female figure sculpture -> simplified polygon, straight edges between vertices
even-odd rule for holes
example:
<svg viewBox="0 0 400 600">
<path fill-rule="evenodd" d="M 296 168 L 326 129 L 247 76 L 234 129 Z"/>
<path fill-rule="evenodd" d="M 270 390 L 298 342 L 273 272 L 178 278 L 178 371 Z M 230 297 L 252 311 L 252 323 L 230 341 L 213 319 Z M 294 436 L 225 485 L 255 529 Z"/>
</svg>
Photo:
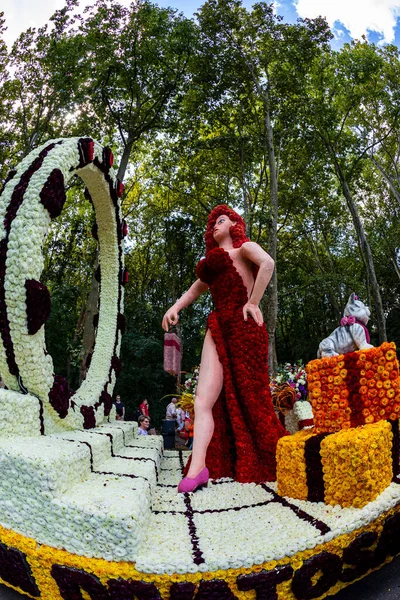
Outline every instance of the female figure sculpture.
<svg viewBox="0 0 400 600">
<path fill-rule="evenodd" d="M 241 216 L 226 205 L 218 205 L 209 215 L 205 236 L 206 257 L 199 262 L 196 270 L 198 278 L 186 293 L 165 313 L 162 323 L 164 330 L 177 323 L 179 312 L 210 288 L 215 308 L 208 318 L 206 336 L 204 342 L 195 405 L 194 439 L 193 450 L 186 477 L 179 483 L 178 491 L 187 492 L 207 483 L 209 478 L 233 477 L 239 482 L 261 482 L 275 479 L 276 469 L 275 451 L 278 439 L 287 433 L 275 415 L 270 395 L 267 362 L 268 337 L 259 304 L 272 275 L 274 267 L 273 259 L 257 244 L 248 240 L 245 233 L 245 224 Z"/>
</svg>

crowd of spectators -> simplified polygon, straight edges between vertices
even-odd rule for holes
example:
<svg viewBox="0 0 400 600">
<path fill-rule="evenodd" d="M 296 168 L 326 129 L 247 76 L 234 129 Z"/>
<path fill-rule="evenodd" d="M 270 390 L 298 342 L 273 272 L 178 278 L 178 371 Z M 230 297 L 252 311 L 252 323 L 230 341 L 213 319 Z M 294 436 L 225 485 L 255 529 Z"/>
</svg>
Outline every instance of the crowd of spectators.
<svg viewBox="0 0 400 600">
<path fill-rule="evenodd" d="M 193 441 L 193 420 L 188 412 L 186 412 L 178 406 L 177 407 L 178 399 L 174 396 L 166 409 L 166 420 L 175 422 L 177 441 L 182 440 L 184 445 L 192 449 Z"/>
<path fill-rule="evenodd" d="M 184 445 L 191 449 L 193 444 L 193 420 L 188 412 L 177 406 L 178 398 L 173 397 L 167 407 L 165 417 L 166 421 L 174 421 L 175 425 L 175 433 L 178 445 Z M 138 435 L 144 435 L 155 434 L 156 432 L 151 426 L 150 408 L 148 400 L 144 399 L 136 410 L 134 420 L 138 421 Z M 125 406 L 121 399 L 120 394 L 115 397 L 116 416 L 117 420 L 125 420 Z"/>
</svg>

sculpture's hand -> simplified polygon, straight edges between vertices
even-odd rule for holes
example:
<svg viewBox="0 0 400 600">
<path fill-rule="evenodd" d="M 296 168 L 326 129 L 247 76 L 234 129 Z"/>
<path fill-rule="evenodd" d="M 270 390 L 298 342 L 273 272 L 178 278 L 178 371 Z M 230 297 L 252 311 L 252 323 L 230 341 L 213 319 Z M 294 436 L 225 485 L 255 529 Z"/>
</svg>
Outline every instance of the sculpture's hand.
<svg viewBox="0 0 400 600">
<path fill-rule="evenodd" d="M 257 325 L 261 326 L 262 325 L 264 321 L 262 313 L 258 305 L 250 302 L 248 302 L 244 305 L 243 309 L 243 313 L 244 319 L 246 322 L 249 314 L 257 324 Z"/>
<path fill-rule="evenodd" d="M 172 325 L 176 325 L 177 324 L 179 319 L 178 312 L 174 306 L 173 306 L 166 312 L 163 318 L 162 323 L 162 327 L 167 333 L 168 331 L 170 326 Z"/>
</svg>

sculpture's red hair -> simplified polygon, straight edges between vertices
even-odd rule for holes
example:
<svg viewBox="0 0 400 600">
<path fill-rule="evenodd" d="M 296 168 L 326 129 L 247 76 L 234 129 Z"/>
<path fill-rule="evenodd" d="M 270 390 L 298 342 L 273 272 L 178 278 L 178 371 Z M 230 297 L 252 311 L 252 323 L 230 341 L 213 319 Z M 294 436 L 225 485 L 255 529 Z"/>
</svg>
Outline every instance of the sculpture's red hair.
<svg viewBox="0 0 400 600">
<path fill-rule="evenodd" d="M 242 217 L 227 205 L 223 204 L 215 207 L 209 215 L 205 234 L 206 254 L 214 248 L 219 247 L 213 236 L 213 231 L 216 221 L 221 215 L 225 215 L 229 217 L 229 219 L 235 223 L 230 229 L 230 235 L 231 235 L 234 248 L 239 248 L 241 245 L 249 240 L 246 235 L 246 226 Z"/>
</svg>

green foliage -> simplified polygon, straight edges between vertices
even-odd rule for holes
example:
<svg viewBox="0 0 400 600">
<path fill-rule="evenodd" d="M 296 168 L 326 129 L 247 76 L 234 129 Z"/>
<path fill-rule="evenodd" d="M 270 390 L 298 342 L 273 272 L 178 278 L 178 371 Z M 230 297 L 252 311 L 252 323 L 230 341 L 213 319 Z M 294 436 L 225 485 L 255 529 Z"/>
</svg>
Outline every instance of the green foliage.
<svg viewBox="0 0 400 600">
<path fill-rule="evenodd" d="M 103 0 L 98 0 L 80 21 L 80 26 L 75 35 L 82 43 L 82 54 L 80 69 L 86 74 L 85 89 L 85 103 L 89 106 L 97 122 L 101 123 L 102 132 L 113 138 L 117 133 L 123 150 L 118 176 L 123 179 L 133 145 L 144 136 L 164 130 L 176 120 L 179 103 L 188 63 L 195 40 L 195 29 L 194 23 L 170 8 L 161 8 L 146 0 L 128 8 L 114 1 L 111 5 Z"/>
<path fill-rule="evenodd" d="M 51 315 L 46 327 L 46 347 L 53 359 L 55 373 L 65 376 L 69 382 L 71 389 L 77 389 L 79 384 L 79 375 L 81 342 L 75 335 L 77 322 L 79 317 L 77 310 L 80 303 L 79 293 L 79 289 L 74 286 L 66 284 L 57 286 L 52 295 L 52 308 Z"/>
</svg>

